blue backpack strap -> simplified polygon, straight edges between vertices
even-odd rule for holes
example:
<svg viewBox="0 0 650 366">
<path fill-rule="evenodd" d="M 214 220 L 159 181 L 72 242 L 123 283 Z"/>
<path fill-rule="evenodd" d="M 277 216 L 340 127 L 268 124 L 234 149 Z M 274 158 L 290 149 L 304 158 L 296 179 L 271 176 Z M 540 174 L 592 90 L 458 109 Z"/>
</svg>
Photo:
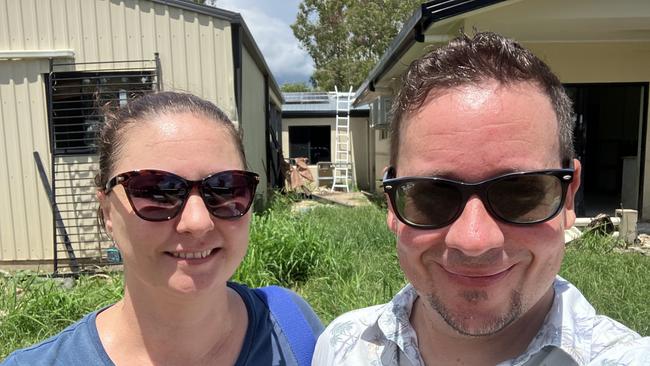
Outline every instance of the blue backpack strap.
<svg viewBox="0 0 650 366">
<path fill-rule="evenodd" d="M 269 286 L 255 289 L 257 293 L 265 302 L 282 330 L 288 341 L 299 366 L 307 366 L 311 365 L 311 361 L 316 342 L 316 339 L 312 329 L 305 318 L 303 313 L 286 289 L 278 286 Z"/>
</svg>

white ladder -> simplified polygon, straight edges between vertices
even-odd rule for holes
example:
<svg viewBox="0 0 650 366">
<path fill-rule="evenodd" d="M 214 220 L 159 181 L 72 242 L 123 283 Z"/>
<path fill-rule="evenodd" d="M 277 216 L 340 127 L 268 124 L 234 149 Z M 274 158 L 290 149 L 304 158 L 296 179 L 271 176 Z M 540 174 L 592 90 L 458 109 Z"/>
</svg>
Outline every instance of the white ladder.
<svg viewBox="0 0 650 366">
<path fill-rule="evenodd" d="M 333 176 L 333 182 L 331 190 L 334 191 L 338 188 L 342 188 L 349 193 L 349 182 L 351 178 L 350 147 L 350 107 L 352 91 L 351 86 L 348 93 L 339 92 L 335 85 L 336 104 L 335 141 L 335 152 Z"/>
</svg>

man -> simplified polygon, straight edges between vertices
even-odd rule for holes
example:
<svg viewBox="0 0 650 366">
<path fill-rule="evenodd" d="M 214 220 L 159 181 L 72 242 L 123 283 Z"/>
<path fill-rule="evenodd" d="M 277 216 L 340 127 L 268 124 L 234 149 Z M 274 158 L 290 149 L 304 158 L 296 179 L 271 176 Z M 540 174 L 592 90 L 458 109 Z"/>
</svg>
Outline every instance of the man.
<svg viewBox="0 0 650 366">
<path fill-rule="evenodd" d="M 399 262 L 410 283 L 388 303 L 344 314 L 330 324 L 319 340 L 312 365 L 630 365 L 650 365 L 650 341 L 615 321 L 598 314 L 576 288 L 558 276 L 564 252 L 564 230 L 574 225 L 574 196 L 580 184 L 580 162 L 574 159 L 572 140 L 573 122 L 571 103 L 558 79 L 543 62 L 518 44 L 493 33 L 479 33 L 471 38 L 465 35 L 413 62 L 404 78 L 402 88 L 395 101 L 391 139 L 391 166 L 385 171 L 384 188 L 389 200 L 387 223 L 396 236 Z"/>
</svg>

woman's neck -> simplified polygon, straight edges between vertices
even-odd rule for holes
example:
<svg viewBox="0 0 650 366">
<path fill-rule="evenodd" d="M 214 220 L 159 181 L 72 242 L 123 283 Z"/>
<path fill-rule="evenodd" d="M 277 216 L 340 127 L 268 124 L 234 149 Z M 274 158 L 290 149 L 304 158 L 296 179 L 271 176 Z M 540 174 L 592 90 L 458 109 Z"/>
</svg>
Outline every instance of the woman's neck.
<svg viewBox="0 0 650 366">
<path fill-rule="evenodd" d="M 97 321 L 97 326 L 103 346 L 113 361 L 118 365 L 124 360 L 131 364 L 137 359 L 137 364 L 164 364 L 168 363 L 201 364 L 208 361 L 212 364 L 232 364 L 236 360 L 243 343 L 248 323 L 246 307 L 240 296 L 226 285 L 197 294 L 164 294 L 161 290 L 139 286 L 131 286 L 127 283 L 124 298 L 119 302 L 99 315 Z"/>
</svg>

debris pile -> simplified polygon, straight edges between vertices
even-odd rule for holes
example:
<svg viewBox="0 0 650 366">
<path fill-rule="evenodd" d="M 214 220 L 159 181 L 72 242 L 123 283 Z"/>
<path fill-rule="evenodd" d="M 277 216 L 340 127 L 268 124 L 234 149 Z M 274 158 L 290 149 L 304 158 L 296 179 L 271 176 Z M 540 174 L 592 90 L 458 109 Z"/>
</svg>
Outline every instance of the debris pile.
<svg viewBox="0 0 650 366">
<path fill-rule="evenodd" d="M 633 252 L 645 255 L 650 256 L 650 235 L 646 234 L 640 234 L 635 241 L 631 244 L 626 247 L 628 248 L 620 248 L 620 251 L 625 252 Z"/>
</svg>

